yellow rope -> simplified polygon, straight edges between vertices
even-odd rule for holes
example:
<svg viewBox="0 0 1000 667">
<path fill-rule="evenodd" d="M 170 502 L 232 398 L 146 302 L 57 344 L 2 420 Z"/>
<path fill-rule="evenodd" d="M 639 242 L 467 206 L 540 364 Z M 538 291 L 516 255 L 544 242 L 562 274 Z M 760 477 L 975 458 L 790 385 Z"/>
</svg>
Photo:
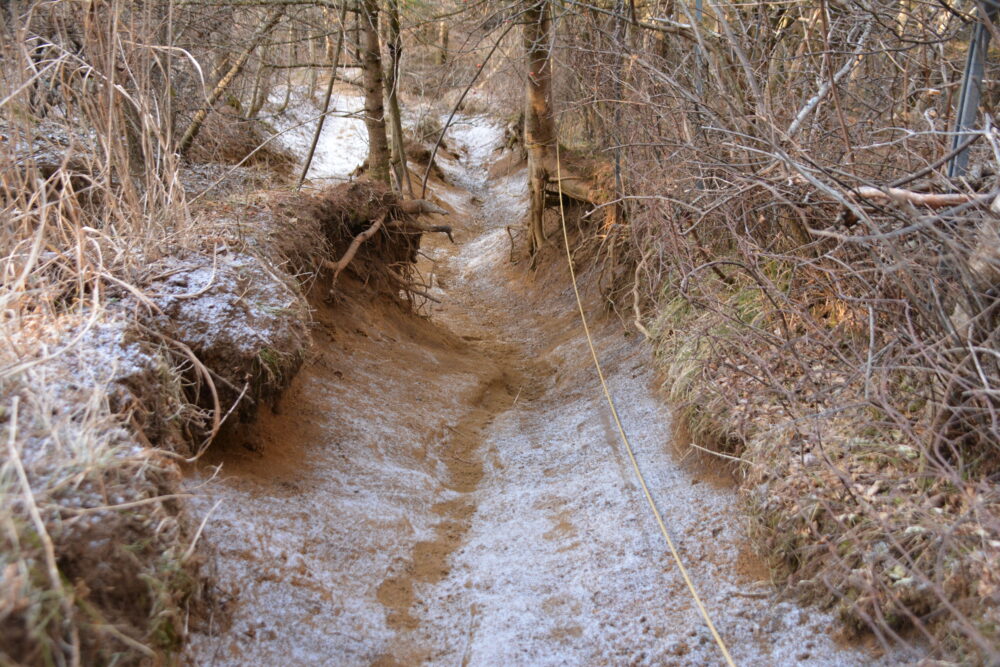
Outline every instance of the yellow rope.
<svg viewBox="0 0 1000 667">
<path fill-rule="evenodd" d="M 556 142 L 556 158 L 557 180 L 559 192 L 559 208 L 562 232 L 571 279 L 581 320 L 595 368 L 600 379 L 603 391 L 621 438 L 624 444 L 633 468 L 649 505 L 689 591 L 724 657 L 726 664 L 730 667 L 736 667 L 724 641 L 712 621 L 690 577 L 668 532 L 662 516 L 657 508 L 635 457 L 632 447 L 621 422 L 598 359 L 578 288 L 568 237 L 561 184 L 561 164 L 558 140 Z"/>
</svg>

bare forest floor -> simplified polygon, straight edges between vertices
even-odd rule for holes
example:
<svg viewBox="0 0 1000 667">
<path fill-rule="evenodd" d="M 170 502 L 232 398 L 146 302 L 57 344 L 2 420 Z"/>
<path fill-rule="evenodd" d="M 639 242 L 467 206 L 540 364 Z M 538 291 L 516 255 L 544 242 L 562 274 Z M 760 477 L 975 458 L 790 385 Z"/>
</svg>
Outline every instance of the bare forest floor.
<svg viewBox="0 0 1000 667">
<path fill-rule="evenodd" d="M 369 664 L 647 664 L 720 664 L 719 655 L 660 536 L 608 414 L 579 324 L 565 260 L 554 248 L 535 273 L 511 261 L 507 226 L 517 225 L 526 208 L 524 170 L 493 168 L 502 129 L 482 119 L 463 119 L 452 133 L 458 159 L 440 159 L 446 182 L 434 183 L 437 200 L 451 209 L 457 244 L 425 236 L 421 271 L 432 283 L 433 302 L 414 315 L 389 302 L 356 297 L 348 285 L 341 301 L 332 306 L 315 297 L 314 352 L 274 410 L 264 410 L 255 424 L 217 444 L 187 476 L 187 486 L 199 489 L 195 510 L 209 518 L 204 531 L 219 610 L 190 641 L 190 659 L 200 665 Z M 728 475 L 674 451 L 670 413 L 659 393 L 648 346 L 626 333 L 618 320 L 600 314 L 595 294 L 586 297 L 606 375 L 652 491 L 710 612 L 738 663 L 852 665 L 900 662 L 836 642 L 831 616 L 776 597 L 765 567 L 748 549 L 739 503 Z M 345 131 L 333 122 L 326 132 Z"/>
</svg>

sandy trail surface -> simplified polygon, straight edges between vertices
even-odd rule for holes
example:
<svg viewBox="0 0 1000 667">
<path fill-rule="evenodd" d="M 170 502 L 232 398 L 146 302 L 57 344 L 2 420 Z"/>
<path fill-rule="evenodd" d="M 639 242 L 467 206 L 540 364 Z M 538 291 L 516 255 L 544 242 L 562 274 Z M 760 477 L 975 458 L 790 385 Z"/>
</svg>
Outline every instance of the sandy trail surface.
<svg viewBox="0 0 1000 667">
<path fill-rule="evenodd" d="M 314 353 L 275 410 L 265 409 L 254 427 L 216 446 L 188 481 L 199 488 L 198 511 L 211 514 L 203 536 L 214 552 L 210 568 L 226 610 L 192 636 L 190 660 L 201 665 L 705 665 L 723 662 L 668 552 L 610 419 L 582 333 L 565 265 L 554 258 L 536 272 L 510 262 L 509 226 L 518 224 L 527 204 L 523 169 L 492 169 L 502 130 L 487 120 L 465 119 L 452 131 L 456 159 L 441 159 L 447 182 L 435 194 L 451 209 L 457 244 L 427 237 L 421 268 L 439 301 L 419 316 L 386 302 L 346 298 L 334 307 L 317 304 Z M 656 388 L 648 347 L 599 310 L 589 295 L 596 344 L 621 415 L 654 497 L 714 619 L 738 664 L 875 665 L 874 655 L 834 643 L 829 615 L 774 598 L 761 564 L 747 553 L 735 492 L 710 466 L 685 463 L 672 452 L 670 414 Z"/>
</svg>

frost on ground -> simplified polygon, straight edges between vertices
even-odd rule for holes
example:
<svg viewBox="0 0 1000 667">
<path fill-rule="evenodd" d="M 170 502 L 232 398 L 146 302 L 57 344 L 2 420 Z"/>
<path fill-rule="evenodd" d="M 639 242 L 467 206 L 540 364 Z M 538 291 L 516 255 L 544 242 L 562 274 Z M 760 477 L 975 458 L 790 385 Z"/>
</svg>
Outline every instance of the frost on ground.
<svg viewBox="0 0 1000 667">
<path fill-rule="evenodd" d="M 345 181 L 366 160 L 368 149 L 367 134 L 363 119 L 364 97 L 337 93 L 332 98 L 321 136 L 307 177 L 314 182 Z M 300 165 L 313 140 L 317 123 L 322 112 L 313 102 L 293 93 L 293 100 L 284 113 L 276 117 L 275 124 L 281 145 L 300 157 Z M 274 93 L 270 99 L 272 105 L 280 105 L 283 95 Z"/>
<path fill-rule="evenodd" d="M 431 307 L 429 320 L 410 316 L 387 304 L 350 299 L 317 313 L 316 352 L 275 411 L 264 411 L 257 427 L 214 450 L 188 483 L 198 486 L 221 467 L 220 481 L 207 485 L 198 506 L 209 519 L 204 536 L 214 547 L 219 595 L 228 602 L 227 614 L 194 636 L 191 655 L 198 664 L 509 664 L 518 665 L 717 664 L 722 661 L 658 533 L 608 414 L 582 337 L 566 272 L 557 260 L 533 274 L 510 265 L 507 230 L 524 210 L 524 175 L 520 171 L 488 183 L 483 163 L 491 156 L 500 131 L 487 122 L 464 118 L 454 139 L 463 158 L 442 160 L 442 170 L 467 191 L 438 186 L 437 194 L 455 209 L 457 247 L 435 239 L 425 244 L 424 273 L 433 275 L 440 304 Z M 624 337 L 618 321 L 594 315 L 596 343 L 622 416 L 657 503 L 717 624 L 739 664 L 879 665 L 879 660 L 859 650 L 838 648 L 828 633 L 834 621 L 826 614 L 775 599 L 759 565 L 745 554 L 736 496 L 708 471 L 688 468 L 670 454 L 670 416 L 655 391 L 646 347 Z"/>
<path fill-rule="evenodd" d="M 43 664 L 68 646 L 65 636 L 72 636 L 84 664 L 112 664 L 154 651 L 175 652 L 185 637 L 187 605 L 195 600 L 200 582 L 193 543 L 195 530 L 176 494 L 180 477 L 175 454 L 186 455 L 200 446 L 208 429 L 228 414 L 233 418 L 283 387 L 305 351 L 307 310 L 290 277 L 255 255 L 225 251 L 208 256 L 189 251 L 143 267 L 142 279 L 127 287 L 116 279 L 87 292 L 83 304 L 67 299 L 56 308 L 5 320 L 0 327 L 0 428 L 7 447 L 0 471 L 0 522 L 8 528 L 0 537 L 0 664 Z"/>
<path fill-rule="evenodd" d="M 78 648 L 86 664 L 107 664 L 141 641 L 169 651 L 182 631 L 179 601 L 190 593 L 196 564 L 182 559 L 190 535 L 175 503 L 161 497 L 176 491 L 177 474 L 149 444 L 150 437 L 167 447 L 174 432 L 168 419 L 185 414 L 178 376 L 158 346 L 137 335 L 133 318 L 125 312 L 93 307 L 45 321 L 20 323 L 15 331 L 4 331 L 0 362 L 3 373 L 0 425 L 7 448 L 0 469 L 0 520 L 5 526 L 0 542 L 0 662 L 7 664 L 45 664 L 61 647 L 62 627 L 77 627 Z M 59 579 L 56 585 L 46 575 L 46 544 L 57 561 Z M 34 506 L 44 532 L 24 508 Z M 151 627 L 164 634 L 148 638 Z M 23 465 L 24 478 L 14 474 Z"/>
<path fill-rule="evenodd" d="M 180 344 L 194 353 L 217 381 L 214 389 L 223 412 L 237 406 L 242 413 L 253 414 L 257 400 L 274 396 L 287 385 L 305 353 L 308 337 L 306 326 L 308 316 L 305 303 L 287 275 L 277 276 L 261 259 L 245 253 L 218 252 L 212 257 L 197 254 L 186 258 L 171 257 L 163 260 L 158 276 L 150 285 L 151 300 L 156 309 L 148 322 L 164 335 L 168 344 Z M 202 401 L 204 407 L 214 408 L 204 390 Z"/>
</svg>

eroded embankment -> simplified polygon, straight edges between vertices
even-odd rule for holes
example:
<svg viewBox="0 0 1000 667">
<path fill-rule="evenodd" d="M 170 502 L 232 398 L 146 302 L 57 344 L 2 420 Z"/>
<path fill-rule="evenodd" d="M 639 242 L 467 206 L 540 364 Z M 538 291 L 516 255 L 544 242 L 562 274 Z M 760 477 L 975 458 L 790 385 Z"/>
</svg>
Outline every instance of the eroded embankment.
<svg viewBox="0 0 1000 667">
<path fill-rule="evenodd" d="M 434 280 L 429 318 L 403 312 L 391 303 L 348 297 L 334 307 L 316 303 L 315 351 L 280 403 L 249 429 L 215 448 L 188 482 L 201 487 L 199 509 L 211 515 L 204 536 L 213 549 L 217 588 L 228 605 L 218 624 L 194 635 L 190 651 L 199 664 L 715 664 L 720 658 L 667 552 L 610 421 L 578 322 L 565 264 L 556 252 L 535 273 L 510 264 L 507 225 L 516 224 L 524 207 L 524 178 L 520 170 L 485 176 L 499 132 L 488 123 L 466 123 L 455 134 L 463 159 L 441 161 L 451 185 L 437 184 L 441 202 L 454 209 L 457 246 L 430 240 L 421 269 Z M 590 297 L 597 346 L 623 420 L 655 497 L 715 621 L 739 663 L 873 664 L 872 656 L 836 647 L 829 635 L 830 617 L 774 599 L 758 563 L 747 556 L 733 491 L 670 456 L 670 417 L 656 391 L 647 348 L 626 335 L 616 320 L 600 317 Z M 219 480 L 209 478 L 222 463 Z"/>
</svg>

